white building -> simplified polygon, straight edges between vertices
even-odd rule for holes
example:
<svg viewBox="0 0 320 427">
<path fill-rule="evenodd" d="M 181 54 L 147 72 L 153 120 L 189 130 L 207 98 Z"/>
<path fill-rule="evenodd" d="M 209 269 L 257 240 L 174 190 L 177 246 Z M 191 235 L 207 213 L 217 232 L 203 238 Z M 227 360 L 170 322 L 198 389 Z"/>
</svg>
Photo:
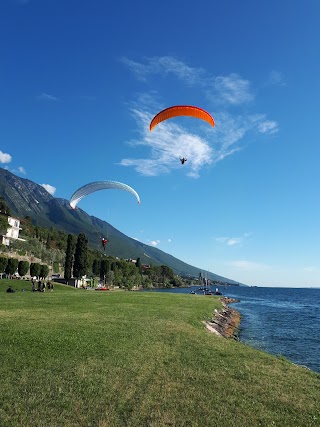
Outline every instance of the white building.
<svg viewBox="0 0 320 427">
<path fill-rule="evenodd" d="M 10 241 L 13 240 L 25 241 L 25 239 L 23 239 L 19 238 L 19 232 L 21 229 L 20 224 L 20 220 L 16 218 L 10 216 L 6 216 L 8 220 L 8 227 L 5 234 L 2 235 L 2 244 L 8 246 L 10 245 Z"/>
</svg>

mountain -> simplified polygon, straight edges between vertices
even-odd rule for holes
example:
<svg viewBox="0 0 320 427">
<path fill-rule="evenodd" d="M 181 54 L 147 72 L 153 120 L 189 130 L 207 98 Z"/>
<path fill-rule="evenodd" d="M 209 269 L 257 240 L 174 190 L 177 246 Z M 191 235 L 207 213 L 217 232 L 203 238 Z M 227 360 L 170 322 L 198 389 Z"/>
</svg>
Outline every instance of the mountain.
<svg viewBox="0 0 320 427">
<path fill-rule="evenodd" d="M 67 233 L 72 233 L 76 235 L 82 232 L 87 236 L 90 246 L 99 249 L 101 236 L 108 236 L 109 242 L 106 250 L 106 254 L 126 259 L 130 258 L 135 259 L 140 258 L 142 263 L 147 264 L 160 265 L 164 264 L 172 268 L 176 274 L 197 277 L 201 269 L 190 265 L 158 249 L 131 238 L 122 233 L 107 222 L 93 216 L 88 215 L 86 212 L 79 208 L 72 210 L 69 205 L 69 201 L 60 198 L 56 198 L 49 194 L 42 186 L 31 181 L 17 176 L 5 169 L 0 168 L 0 196 L 5 200 L 11 211 L 12 216 L 22 218 L 29 216 L 35 224 L 42 227 L 59 229 Z M 238 283 L 234 281 L 210 272 L 206 273 L 210 279 L 233 283 Z"/>
</svg>

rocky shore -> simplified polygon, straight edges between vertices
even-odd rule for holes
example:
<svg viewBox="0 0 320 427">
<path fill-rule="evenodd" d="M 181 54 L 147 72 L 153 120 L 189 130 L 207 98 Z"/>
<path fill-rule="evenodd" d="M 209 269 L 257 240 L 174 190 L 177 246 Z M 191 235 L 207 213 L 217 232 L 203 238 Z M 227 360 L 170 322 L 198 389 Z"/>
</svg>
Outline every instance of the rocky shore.
<svg viewBox="0 0 320 427">
<path fill-rule="evenodd" d="M 207 329 L 209 331 L 225 338 L 238 339 L 238 331 L 241 317 L 239 312 L 227 305 L 231 303 L 239 302 L 239 300 L 232 298 L 222 297 L 219 299 L 223 306 L 220 310 L 215 309 L 213 318 L 211 320 L 204 322 Z"/>
</svg>

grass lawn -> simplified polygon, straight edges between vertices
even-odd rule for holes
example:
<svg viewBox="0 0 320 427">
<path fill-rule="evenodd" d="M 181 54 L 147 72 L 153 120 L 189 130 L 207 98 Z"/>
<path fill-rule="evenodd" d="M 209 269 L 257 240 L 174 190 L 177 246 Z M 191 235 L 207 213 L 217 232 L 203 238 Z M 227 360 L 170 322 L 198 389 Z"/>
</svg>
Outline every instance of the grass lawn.
<svg viewBox="0 0 320 427">
<path fill-rule="evenodd" d="M 201 427 L 256 426 L 320 426 L 320 376 L 285 360 L 261 352 L 241 343 L 219 337 L 206 331 L 201 322 L 209 318 L 219 303 L 215 297 L 197 296 L 186 294 L 123 292 L 102 292 L 79 290 L 56 284 L 53 292 L 31 293 L 31 282 L 0 280 L 0 426 L 46 427 L 83 426 L 109 427 L 116 426 L 197 426 Z M 10 295 L 5 292 L 8 282 L 18 291 Z M 23 287 L 29 290 L 22 292 Z"/>
</svg>

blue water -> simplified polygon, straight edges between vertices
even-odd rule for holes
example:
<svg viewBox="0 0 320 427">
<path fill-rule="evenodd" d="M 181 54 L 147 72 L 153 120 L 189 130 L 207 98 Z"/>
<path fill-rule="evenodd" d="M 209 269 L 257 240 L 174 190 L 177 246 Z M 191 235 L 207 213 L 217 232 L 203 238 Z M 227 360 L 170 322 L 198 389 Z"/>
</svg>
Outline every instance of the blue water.
<svg viewBox="0 0 320 427">
<path fill-rule="evenodd" d="M 271 288 L 230 286 L 226 288 L 218 287 L 223 295 L 240 299 L 240 302 L 231 305 L 240 312 L 242 316 L 239 334 L 240 340 L 254 347 L 275 355 L 283 355 L 294 363 L 305 366 L 316 372 L 320 373 L 320 289 L 292 288 Z M 188 293 L 197 287 L 180 289 L 162 289 L 157 291 L 166 292 Z M 196 298 L 197 294 L 192 296 Z"/>
</svg>

